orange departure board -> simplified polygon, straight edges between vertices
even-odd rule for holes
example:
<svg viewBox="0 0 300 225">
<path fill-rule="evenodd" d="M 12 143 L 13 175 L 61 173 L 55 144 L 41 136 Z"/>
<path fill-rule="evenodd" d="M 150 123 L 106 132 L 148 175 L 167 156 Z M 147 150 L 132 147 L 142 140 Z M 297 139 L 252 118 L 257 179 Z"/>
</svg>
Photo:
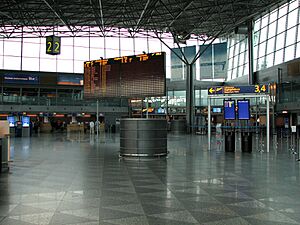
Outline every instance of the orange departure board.
<svg viewBox="0 0 300 225">
<path fill-rule="evenodd" d="M 87 98 L 110 97 L 146 97 L 165 96 L 166 88 L 166 79 L 165 52 L 156 52 L 158 53 L 153 53 L 130 56 L 126 56 L 107 59 L 88 61 L 84 63 L 84 96 Z"/>
</svg>

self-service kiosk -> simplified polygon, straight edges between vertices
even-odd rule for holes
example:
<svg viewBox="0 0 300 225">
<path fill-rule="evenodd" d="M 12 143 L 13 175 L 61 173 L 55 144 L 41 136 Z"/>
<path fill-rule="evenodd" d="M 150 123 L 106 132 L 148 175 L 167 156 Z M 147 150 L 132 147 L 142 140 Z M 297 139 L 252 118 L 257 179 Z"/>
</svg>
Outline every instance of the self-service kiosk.
<svg viewBox="0 0 300 225">
<path fill-rule="evenodd" d="M 29 137 L 30 135 L 30 117 L 26 116 L 22 116 L 22 137 Z"/>
<path fill-rule="evenodd" d="M 10 136 L 13 136 L 11 137 L 15 136 L 15 131 L 16 121 L 15 116 L 8 116 L 7 119 L 9 123 Z"/>
</svg>

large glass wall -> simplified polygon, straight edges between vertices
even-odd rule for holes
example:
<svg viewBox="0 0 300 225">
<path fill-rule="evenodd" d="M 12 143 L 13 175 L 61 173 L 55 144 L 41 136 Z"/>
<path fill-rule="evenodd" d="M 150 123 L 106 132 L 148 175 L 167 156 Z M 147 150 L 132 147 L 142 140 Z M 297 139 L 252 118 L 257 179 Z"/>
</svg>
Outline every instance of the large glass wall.
<svg viewBox="0 0 300 225">
<path fill-rule="evenodd" d="M 254 39 L 253 41 L 254 71 L 256 71 L 274 66 L 300 57 L 300 42 L 299 7 L 300 5 L 298 0 L 293 0 L 281 6 L 258 18 L 254 22 Z M 247 40 L 246 35 L 234 35 L 229 38 L 228 51 L 228 61 L 229 65 L 228 70 L 228 80 L 243 76 L 248 74 Z"/>
<path fill-rule="evenodd" d="M 152 52 L 165 51 L 167 55 L 166 60 L 167 70 L 166 68 L 167 77 L 170 78 L 170 50 L 157 39 L 155 38 L 144 38 L 106 37 L 61 37 L 61 54 L 56 56 L 46 54 L 46 38 L 27 38 L 13 38 L 9 39 L 5 38 L 0 38 L 0 69 L 19 70 L 54 72 L 83 73 L 83 63 L 86 61 L 95 59 L 115 57 L 128 55 L 141 54 L 144 52 Z M 172 47 L 173 43 L 173 39 L 166 39 L 165 42 Z"/>
</svg>

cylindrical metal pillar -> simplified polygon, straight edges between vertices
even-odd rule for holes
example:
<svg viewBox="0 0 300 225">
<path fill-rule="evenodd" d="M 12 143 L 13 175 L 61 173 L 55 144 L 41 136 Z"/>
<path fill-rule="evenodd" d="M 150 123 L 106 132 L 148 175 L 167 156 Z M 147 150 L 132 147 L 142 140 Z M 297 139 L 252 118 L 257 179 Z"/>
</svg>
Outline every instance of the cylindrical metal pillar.
<svg viewBox="0 0 300 225">
<path fill-rule="evenodd" d="M 211 148 L 211 100 L 212 99 L 208 98 L 208 149 L 210 152 Z"/>
<path fill-rule="evenodd" d="M 193 102 L 194 96 L 194 83 L 193 68 L 193 64 L 186 64 L 186 114 L 187 128 L 187 132 L 189 133 L 193 132 L 193 128 L 194 122 L 193 124 L 194 114 L 193 106 L 194 100 Z"/>
</svg>

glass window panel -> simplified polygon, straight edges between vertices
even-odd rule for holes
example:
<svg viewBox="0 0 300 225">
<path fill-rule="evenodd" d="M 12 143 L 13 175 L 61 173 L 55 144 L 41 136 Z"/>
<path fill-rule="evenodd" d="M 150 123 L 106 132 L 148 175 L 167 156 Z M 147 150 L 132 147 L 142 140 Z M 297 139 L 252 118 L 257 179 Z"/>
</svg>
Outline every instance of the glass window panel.
<svg viewBox="0 0 300 225">
<path fill-rule="evenodd" d="M 269 23 L 271 23 L 276 20 L 277 20 L 277 14 L 278 10 L 276 8 L 270 15 Z"/>
<path fill-rule="evenodd" d="M 45 58 L 41 58 L 40 61 L 40 71 L 43 71 L 56 72 L 56 58 L 50 59 Z"/>
<path fill-rule="evenodd" d="M 249 71 L 249 64 L 245 64 L 244 69 L 244 74 L 242 75 L 248 75 Z"/>
<path fill-rule="evenodd" d="M 59 55 L 57 55 L 57 59 L 59 60 L 64 59 L 69 59 L 69 60 L 73 59 L 73 50 L 74 50 L 73 46 L 64 46 L 66 45 L 62 46 L 61 50 L 61 54 Z"/>
<path fill-rule="evenodd" d="M 234 68 L 232 72 L 232 79 L 235 79 L 237 76 L 237 68 Z"/>
<path fill-rule="evenodd" d="M 34 43 L 39 44 L 40 42 L 40 38 L 24 38 L 23 43 Z"/>
<path fill-rule="evenodd" d="M 133 39 L 131 38 L 121 38 L 121 47 L 120 45 L 121 51 L 121 56 L 125 56 L 134 55 L 133 50 Z"/>
<path fill-rule="evenodd" d="M 22 68 L 23 70 L 34 71 L 39 71 L 39 58 L 25 57 L 23 57 L 22 62 Z"/>
<path fill-rule="evenodd" d="M 89 37 L 75 37 L 74 40 L 74 46 L 89 47 Z"/>
<path fill-rule="evenodd" d="M 90 51 L 90 60 L 96 60 L 101 58 L 99 57 L 103 57 L 104 59 L 104 52 L 103 48 L 99 49 L 101 48 L 91 48 Z"/>
<path fill-rule="evenodd" d="M 286 46 L 288 46 L 295 43 L 296 33 L 296 27 L 294 27 L 292 28 L 288 30 L 287 29 L 286 38 Z"/>
<path fill-rule="evenodd" d="M 4 65 L 3 67 L 4 69 L 19 70 L 21 69 L 21 57 L 5 56 L 4 57 Z"/>
<path fill-rule="evenodd" d="M 61 40 L 61 44 L 62 48 L 64 46 L 73 46 L 73 37 L 62 37 Z"/>
<path fill-rule="evenodd" d="M 259 60 L 255 59 L 254 58 L 253 65 L 254 72 L 258 70 L 257 63 L 257 61 Z"/>
<path fill-rule="evenodd" d="M 234 54 L 236 57 L 239 53 L 240 42 L 239 44 L 238 42 L 235 46 Z"/>
<path fill-rule="evenodd" d="M 280 50 L 275 53 L 275 64 L 273 65 L 277 65 L 283 62 L 283 49 Z"/>
<path fill-rule="evenodd" d="M 279 9 L 278 13 L 278 17 L 282 17 L 282 16 L 287 14 L 287 4 L 283 4 L 285 5 L 280 8 Z"/>
<path fill-rule="evenodd" d="M 23 43 L 23 56 L 26 57 L 26 56 L 31 57 L 37 57 L 38 59 L 40 52 L 40 44 L 38 43 Z"/>
<path fill-rule="evenodd" d="M 300 25 L 298 25 L 298 29 L 297 38 L 297 42 L 300 42 Z"/>
<path fill-rule="evenodd" d="M 120 57 L 118 56 L 120 56 L 119 45 L 119 38 L 107 37 L 106 40 L 106 58 Z M 132 46 L 133 46 L 132 42 L 131 45 Z M 121 45 L 122 47 L 122 42 Z M 132 40 L 131 38 L 130 40 Z"/>
<path fill-rule="evenodd" d="M 257 59 L 257 56 L 258 46 L 255 46 L 253 49 L 253 58 L 256 59 Z"/>
<path fill-rule="evenodd" d="M 3 62 L 4 56 L 0 55 L 0 69 L 4 69 L 3 66 Z"/>
<path fill-rule="evenodd" d="M 241 42 L 240 47 L 240 52 L 244 52 L 246 48 L 246 41 L 245 40 Z"/>
<path fill-rule="evenodd" d="M 234 46 L 230 47 L 229 52 L 229 58 L 232 58 L 233 56 L 234 51 L 234 47 L 232 47 Z"/>
<path fill-rule="evenodd" d="M 57 63 L 57 72 L 64 72 L 71 73 L 75 72 L 73 70 L 73 60 L 58 60 Z"/>
<path fill-rule="evenodd" d="M 299 1 L 297 0 L 293 0 L 295 1 L 292 1 L 288 4 L 291 4 L 289 6 L 289 10 L 290 12 L 299 7 Z"/>
<path fill-rule="evenodd" d="M 231 70 L 232 68 L 233 59 L 231 58 L 229 59 L 228 60 L 228 70 Z"/>
<path fill-rule="evenodd" d="M 266 57 L 266 60 L 267 68 L 273 66 L 274 57 L 274 53 L 270 53 L 272 54 L 268 54 Z"/>
<path fill-rule="evenodd" d="M 21 56 L 21 44 L 20 39 L 4 39 L 4 55 L 9 56 Z"/>
<path fill-rule="evenodd" d="M 74 60 L 74 73 L 83 73 L 84 71 L 84 61 Z"/>
<path fill-rule="evenodd" d="M 149 39 L 149 51 L 152 52 L 160 52 L 161 50 L 161 46 L 162 48 L 160 41 L 158 39 L 150 38 Z M 177 47 L 177 45 L 174 46 Z"/>
<path fill-rule="evenodd" d="M 142 54 L 143 51 L 148 52 L 147 45 L 147 39 L 145 38 L 136 38 L 135 41 L 135 48 L 136 54 Z M 163 49 L 166 50 L 167 46 L 166 48 Z"/>
<path fill-rule="evenodd" d="M 276 21 L 274 22 L 270 24 L 269 23 L 268 37 L 269 38 L 270 38 L 276 35 Z"/>
<path fill-rule="evenodd" d="M 265 27 L 261 30 L 260 35 L 260 43 L 266 40 L 267 36 L 267 27 Z"/>
<path fill-rule="evenodd" d="M 239 66 L 243 65 L 245 62 L 245 58 L 244 60 L 245 54 L 244 52 L 240 54 L 239 59 Z"/>
<path fill-rule="evenodd" d="M 278 50 L 284 47 L 285 33 L 282 33 L 276 37 L 276 50 Z"/>
<path fill-rule="evenodd" d="M 113 48 L 107 48 L 106 51 L 106 58 L 111 58 L 118 57 L 120 56 L 120 52 L 119 49 Z"/>
<path fill-rule="evenodd" d="M 238 77 L 244 76 L 243 75 L 244 66 L 242 65 L 243 66 L 239 66 L 238 69 Z"/>
<path fill-rule="evenodd" d="M 4 43 L 3 39 L 0 39 L 0 55 L 3 55 L 3 49 L 4 51 L 3 44 Z"/>
<path fill-rule="evenodd" d="M 296 56 L 296 58 L 299 58 L 300 56 L 300 41 L 298 44 L 297 42 Z"/>
<path fill-rule="evenodd" d="M 278 20 L 278 27 L 277 34 L 278 34 L 284 31 L 286 27 L 286 16 L 284 16 Z"/>
<path fill-rule="evenodd" d="M 266 67 L 266 58 L 264 57 L 262 57 L 258 59 L 258 70 L 265 69 Z"/>
<path fill-rule="evenodd" d="M 260 24 L 261 20 L 259 19 L 255 21 L 254 26 L 254 32 L 258 31 L 260 28 Z"/>
<path fill-rule="evenodd" d="M 291 12 L 288 14 L 288 20 L 287 29 L 292 28 L 290 27 L 296 26 L 297 22 L 298 12 L 298 10 L 295 10 Z"/>
<path fill-rule="evenodd" d="M 295 47 L 293 44 L 292 46 L 286 47 L 285 50 L 285 57 L 284 61 L 286 62 L 294 59 L 295 53 L 294 55 L 295 51 Z"/>
<path fill-rule="evenodd" d="M 262 20 L 261 24 L 261 28 L 265 28 L 263 27 L 267 26 L 269 17 L 269 15 L 267 15 L 263 17 Z"/>
<path fill-rule="evenodd" d="M 260 44 L 259 47 L 259 52 L 258 56 L 259 58 L 265 55 L 266 49 L 266 42 L 264 42 Z"/>
<path fill-rule="evenodd" d="M 267 41 L 267 54 L 274 52 L 275 37 L 272 38 Z"/>
<path fill-rule="evenodd" d="M 258 43 L 259 39 L 259 33 L 261 32 L 257 31 L 259 32 L 255 32 L 253 35 L 253 44 L 255 47 Z"/>
<path fill-rule="evenodd" d="M 74 47 L 74 58 L 75 60 L 79 60 L 88 61 L 89 59 L 89 48 L 87 47 L 76 47 L 78 46 Z"/>
<path fill-rule="evenodd" d="M 91 48 L 99 48 L 103 49 L 104 47 L 104 38 L 100 37 L 90 37 L 90 44 Z"/>
<path fill-rule="evenodd" d="M 236 56 L 232 59 L 234 60 L 233 68 L 236 68 L 238 64 L 238 56 Z"/>
</svg>

